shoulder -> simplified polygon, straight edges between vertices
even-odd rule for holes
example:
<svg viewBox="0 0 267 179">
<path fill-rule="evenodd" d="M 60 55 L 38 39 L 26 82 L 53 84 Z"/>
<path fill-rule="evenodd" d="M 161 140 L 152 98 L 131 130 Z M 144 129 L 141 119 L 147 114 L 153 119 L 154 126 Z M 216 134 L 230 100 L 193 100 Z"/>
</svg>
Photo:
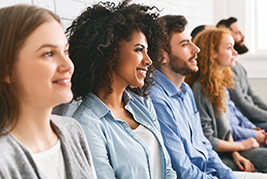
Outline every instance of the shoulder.
<svg viewBox="0 0 267 179">
<path fill-rule="evenodd" d="M 238 74 L 241 72 L 246 72 L 245 68 L 242 66 L 242 64 L 236 61 L 236 65 L 233 67 L 231 67 L 231 69 L 234 73 L 235 74 L 237 75 Z"/>
<path fill-rule="evenodd" d="M 25 149 L 22 148 L 18 143 L 11 135 L 12 134 L 8 134 L 0 137 L 0 164 L 1 162 L 0 169 L 0 179 L 2 175 L 8 178 L 24 178 L 21 176 L 27 174 L 28 177 L 33 177 L 34 174 L 29 160 L 25 153 Z"/>
<path fill-rule="evenodd" d="M 51 119 L 56 125 L 57 126 L 62 130 L 63 130 L 76 129 L 74 128 L 80 129 L 80 126 L 78 122 L 74 119 L 70 117 L 64 116 L 54 115 L 49 116 L 51 117 Z"/>
<path fill-rule="evenodd" d="M 130 91 L 126 91 L 134 104 L 137 105 L 141 108 L 150 108 L 152 104 L 151 99 L 148 95 L 147 97 L 140 96 Z"/>
</svg>

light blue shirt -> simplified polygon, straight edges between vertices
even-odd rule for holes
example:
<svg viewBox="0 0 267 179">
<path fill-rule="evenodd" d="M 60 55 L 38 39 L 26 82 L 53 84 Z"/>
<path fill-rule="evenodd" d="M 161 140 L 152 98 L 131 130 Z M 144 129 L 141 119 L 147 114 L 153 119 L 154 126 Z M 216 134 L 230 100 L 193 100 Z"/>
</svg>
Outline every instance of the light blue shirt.
<svg viewBox="0 0 267 179">
<path fill-rule="evenodd" d="M 75 112 L 73 116 L 81 125 L 85 131 L 92 155 L 97 175 L 99 179 L 110 179 L 114 178 L 121 179 L 152 179 L 152 169 L 149 149 L 141 139 L 137 137 L 137 136 L 126 122 L 115 117 L 110 110 L 97 96 L 90 92 Z M 162 179 L 172 179 L 176 178 L 176 173 L 171 167 L 171 162 L 167 151 L 164 145 L 156 115 L 154 108 L 150 99 L 138 96 L 130 92 L 125 91 L 123 95 L 123 99 L 125 103 L 125 109 L 129 111 L 135 120 L 150 130 L 155 136 L 159 142 L 161 150 L 162 164 Z"/>
<path fill-rule="evenodd" d="M 231 129 L 231 133 L 233 137 L 234 141 L 242 141 L 246 139 L 251 137 L 255 138 L 256 136 L 256 131 L 257 130 L 251 129 L 256 127 L 248 118 L 243 115 L 239 109 L 239 108 L 236 107 L 234 103 L 230 98 L 229 91 L 227 90 L 225 90 L 228 101 L 229 114 L 230 120 Z"/>
<path fill-rule="evenodd" d="M 170 155 L 173 167 L 177 174 L 178 178 L 194 179 L 207 178 L 231 178 L 238 179 L 232 172 L 221 160 L 217 154 L 212 148 L 211 144 L 204 135 L 201 126 L 199 113 L 196 107 L 192 91 L 190 87 L 185 83 L 183 82 L 179 90 L 164 74 L 159 71 L 155 79 L 156 83 L 151 89 L 150 95 L 156 111 L 161 128 L 162 135 L 164 139 L 165 145 Z"/>
</svg>

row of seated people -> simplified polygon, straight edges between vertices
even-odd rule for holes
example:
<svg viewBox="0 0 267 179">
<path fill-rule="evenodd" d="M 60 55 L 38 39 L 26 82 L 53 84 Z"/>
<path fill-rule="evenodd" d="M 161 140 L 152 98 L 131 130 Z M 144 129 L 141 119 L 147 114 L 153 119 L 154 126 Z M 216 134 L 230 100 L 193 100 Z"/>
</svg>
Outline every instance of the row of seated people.
<svg viewBox="0 0 267 179">
<path fill-rule="evenodd" d="M 0 59 L 1 63 L 0 98 L 0 178 L 116 178 L 120 179 L 131 178 L 154 179 L 169 178 L 266 178 L 266 165 L 264 161 L 267 154 L 265 148 L 259 148 L 259 142 L 251 138 L 235 143 L 232 137 L 227 105 L 228 95 L 226 88 L 232 87 L 234 83 L 229 68 L 235 65 L 235 57 L 237 53 L 234 49 L 234 40 L 230 32 L 224 29 L 214 28 L 201 32 L 195 39 L 195 44 L 191 41 L 191 37 L 185 28 L 187 21 L 182 15 L 167 15 L 159 18 L 158 8 L 132 3 L 126 0 L 116 5 L 111 2 L 103 2 L 90 6 L 76 18 L 66 32 L 67 39 L 60 24 L 59 16 L 50 11 L 39 7 L 27 5 L 18 5 L 0 9 L 0 30 L 2 37 L 0 41 Z M 68 103 L 72 98 L 80 103 L 72 114 L 73 103 L 57 107 L 53 113 L 70 113 L 73 118 L 55 115 L 51 115 L 52 108 L 62 103 Z M 189 86 L 184 82 L 185 77 L 193 88 L 194 94 Z M 232 171 L 233 166 L 246 172 Z"/>
</svg>

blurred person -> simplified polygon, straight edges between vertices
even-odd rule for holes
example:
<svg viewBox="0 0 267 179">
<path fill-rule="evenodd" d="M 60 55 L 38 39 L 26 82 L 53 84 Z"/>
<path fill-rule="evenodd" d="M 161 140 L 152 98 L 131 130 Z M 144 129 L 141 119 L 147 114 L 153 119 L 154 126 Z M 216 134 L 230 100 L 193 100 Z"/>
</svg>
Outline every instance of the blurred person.
<svg viewBox="0 0 267 179">
<path fill-rule="evenodd" d="M 196 27 L 192 30 L 192 31 L 190 35 L 191 35 L 192 39 L 192 42 L 193 40 L 196 36 L 196 35 L 202 31 L 211 27 L 213 26 L 205 25 L 200 25 Z"/>
</svg>

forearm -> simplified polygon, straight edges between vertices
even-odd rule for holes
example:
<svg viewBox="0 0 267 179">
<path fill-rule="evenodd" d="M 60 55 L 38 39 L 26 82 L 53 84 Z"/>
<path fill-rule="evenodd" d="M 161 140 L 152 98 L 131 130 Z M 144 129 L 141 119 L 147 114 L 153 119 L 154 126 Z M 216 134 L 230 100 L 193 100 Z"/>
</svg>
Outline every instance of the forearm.
<svg viewBox="0 0 267 179">
<path fill-rule="evenodd" d="M 242 145 L 240 145 L 240 142 L 228 141 L 223 140 L 219 140 L 219 144 L 216 150 L 218 152 L 231 152 L 244 150 L 242 148 Z"/>
</svg>

